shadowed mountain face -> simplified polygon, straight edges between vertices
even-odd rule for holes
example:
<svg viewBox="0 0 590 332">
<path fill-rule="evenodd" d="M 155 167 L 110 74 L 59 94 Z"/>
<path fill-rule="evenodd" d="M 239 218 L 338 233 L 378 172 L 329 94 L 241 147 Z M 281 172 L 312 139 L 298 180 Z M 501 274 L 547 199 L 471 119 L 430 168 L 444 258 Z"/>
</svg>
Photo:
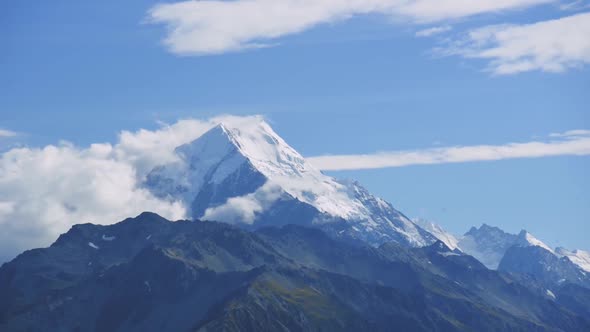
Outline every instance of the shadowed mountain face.
<svg viewBox="0 0 590 332">
<path fill-rule="evenodd" d="M 250 232 L 223 223 L 190 221 L 170 222 L 150 212 L 111 226 L 76 225 L 48 248 L 29 250 L 0 268 L 0 331 L 354 331 L 366 330 L 385 331 L 581 331 L 590 330 L 590 317 L 587 307 L 589 295 L 569 283 L 554 291 L 555 299 L 537 288 L 516 282 L 511 276 L 487 269 L 473 258 L 449 249 L 441 241 L 424 248 L 411 249 L 392 242 L 379 247 L 359 246 L 335 240 L 318 229 L 299 226 L 269 227 Z"/>
<path fill-rule="evenodd" d="M 506 253 L 499 266 L 499 270 L 527 276 L 534 278 L 537 282 L 541 283 L 550 289 L 565 282 L 577 284 L 585 287 L 590 288 L 590 276 L 577 265 L 570 261 L 569 257 L 558 257 L 551 252 L 543 248 L 536 246 L 512 246 Z"/>
</svg>

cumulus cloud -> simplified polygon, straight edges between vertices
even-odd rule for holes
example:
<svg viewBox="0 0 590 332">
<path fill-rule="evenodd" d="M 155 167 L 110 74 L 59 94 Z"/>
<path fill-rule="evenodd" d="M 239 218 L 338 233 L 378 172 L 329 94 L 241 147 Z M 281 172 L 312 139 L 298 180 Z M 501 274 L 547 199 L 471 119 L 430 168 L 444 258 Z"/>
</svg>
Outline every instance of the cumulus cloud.
<svg viewBox="0 0 590 332">
<path fill-rule="evenodd" d="M 483 59 L 488 61 L 488 70 L 494 74 L 503 75 L 538 70 L 549 72 L 561 72 L 590 63 L 590 13 L 582 13 L 557 19 L 522 25 L 496 25 L 479 28 L 468 32 L 465 38 L 456 41 L 439 51 L 447 55 L 457 55 L 467 58 Z"/>
<path fill-rule="evenodd" d="M 154 211 L 173 219 L 184 218 L 184 209 L 182 204 L 158 200 L 145 190 L 140 188 L 133 165 L 110 157 L 112 148 L 107 145 L 95 145 L 86 149 L 79 149 L 71 145 L 64 143 L 56 146 L 51 145 L 40 149 L 23 148 L 13 149 L 0 156 L 0 245 L 0 259 L 10 258 L 21 251 L 35 247 L 48 245 L 75 223 L 91 222 L 100 224 L 112 223 L 145 211 Z"/>
<path fill-rule="evenodd" d="M 377 14 L 418 23 L 429 23 L 487 13 L 519 9 L 555 1 L 553 0 L 480 0 L 476 1 L 454 0 L 236 0 L 232 1 L 211 0 L 207 1 L 186 1 L 155 5 L 148 13 L 149 22 L 167 25 L 168 33 L 164 42 L 172 53 L 187 55 L 217 54 L 227 52 L 269 46 L 276 38 L 301 32 L 322 24 L 343 21 L 359 15 Z"/>
<path fill-rule="evenodd" d="M 521 143 L 512 143 L 501 145 L 490 145 L 460 146 L 415 150 L 355 155 L 329 155 L 307 158 L 313 165 L 323 170 L 348 170 L 371 169 L 420 165 L 472 162 L 522 158 L 532 158 L 571 155 L 590 155 L 590 130 L 573 130 L 563 133 L 551 134 L 552 140 Z"/>
<path fill-rule="evenodd" d="M 221 121 L 231 120 L 235 117 L 217 117 L 207 120 L 183 119 L 171 125 L 164 124 L 157 130 L 122 131 L 115 144 L 105 143 L 93 144 L 88 147 L 77 147 L 67 142 L 38 148 L 14 148 L 0 154 L 0 237 L 0 262 L 13 257 L 23 250 L 49 245 L 62 233 L 68 230 L 73 224 L 90 222 L 100 224 L 110 224 L 145 211 L 153 211 L 173 220 L 185 218 L 186 210 L 182 203 L 159 199 L 146 190 L 141 185 L 147 173 L 155 166 L 174 161 L 177 156 L 173 153 L 176 147 L 195 139 Z"/>
</svg>

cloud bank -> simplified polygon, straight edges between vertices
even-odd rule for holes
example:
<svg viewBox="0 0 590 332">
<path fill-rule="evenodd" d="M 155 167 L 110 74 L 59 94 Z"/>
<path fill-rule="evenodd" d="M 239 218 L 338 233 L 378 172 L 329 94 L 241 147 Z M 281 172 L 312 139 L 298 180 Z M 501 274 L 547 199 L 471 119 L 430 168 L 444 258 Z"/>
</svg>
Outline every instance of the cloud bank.
<svg viewBox="0 0 590 332">
<path fill-rule="evenodd" d="M 522 143 L 510 143 L 502 145 L 491 145 L 459 146 L 406 151 L 386 152 L 371 154 L 349 155 L 329 155 L 307 158 L 313 165 L 323 170 L 350 170 L 373 169 L 419 165 L 490 161 L 523 158 L 532 158 L 573 155 L 575 156 L 590 155 L 590 130 L 573 130 L 565 133 L 558 133 L 549 135 L 553 139 L 544 142 L 537 141 Z"/>
<path fill-rule="evenodd" d="M 213 126 L 230 117 L 219 117 L 207 120 L 181 120 L 172 125 L 162 125 L 159 129 L 151 131 L 142 129 L 135 132 L 125 131 L 121 132 L 115 144 L 104 143 L 94 144 L 88 147 L 77 147 L 68 142 L 37 148 L 14 148 L 0 154 L 0 240 L 0 263 L 27 249 L 49 245 L 74 224 L 83 223 L 110 224 L 145 211 L 153 211 L 173 220 L 181 219 L 186 216 L 186 208 L 179 202 L 168 201 L 157 198 L 141 186 L 143 179 L 154 166 L 175 161 L 174 148 L 197 138 Z"/>
<path fill-rule="evenodd" d="M 155 198 L 145 190 L 140 188 L 132 164 L 109 157 L 113 149 L 106 145 L 95 145 L 87 149 L 78 149 L 65 143 L 57 146 L 48 146 L 41 149 L 18 148 L 2 154 L 0 161 L 0 249 L 0 259 L 10 257 L 25 249 L 48 245 L 75 223 L 91 222 L 100 224 L 118 221 L 146 210 L 155 211 L 173 219 L 183 218 L 185 209 L 179 204 L 161 201 Z"/>
<path fill-rule="evenodd" d="M 457 55 L 467 58 L 485 59 L 489 61 L 487 70 L 495 74 L 501 75 L 512 74 L 534 70 L 539 70 L 547 72 L 561 72 L 590 63 L 590 13 L 582 13 L 558 19 L 523 25 L 498 25 L 488 26 L 469 31 L 465 37 L 452 43 L 439 51 L 447 55 Z"/>
<path fill-rule="evenodd" d="M 205 1 L 186 1 L 156 5 L 148 11 L 148 20 L 153 23 L 163 24 L 169 29 L 164 43 L 172 53 L 183 55 L 198 55 L 215 54 L 269 46 L 278 38 L 307 30 L 322 24 L 344 21 L 360 15 L 376 14 L 415 23 L 431 23 L 477 15 L 525 8 L 542 4 L 554 2 L 554 0 L 479 0 L 475 1 L 455 0 L 236 0 L 232 1 L 209 0 Z"/>
</svg>

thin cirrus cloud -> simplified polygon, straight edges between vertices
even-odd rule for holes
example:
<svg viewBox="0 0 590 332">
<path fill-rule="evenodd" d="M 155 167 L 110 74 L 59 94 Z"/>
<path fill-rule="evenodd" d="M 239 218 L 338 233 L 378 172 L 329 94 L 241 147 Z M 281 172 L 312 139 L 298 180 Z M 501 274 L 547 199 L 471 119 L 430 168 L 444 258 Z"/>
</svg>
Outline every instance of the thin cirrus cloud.
<svg viewBox="0 0 590 332">
<path fill-rule="evenodd" d="M 17 134 L 16 132 L 0 128 L 0 138 L 14 137 L 18 135 Z"/>
<path fill-rule="evenodd" d="M 230 1 L 211 0 L 207 1 L 186 1 L 156 5 L 148 11 L 148 20 L 153 23 L 166 25 L 169 30 L 164 42 L 171 52 L 182 55 L 199 55 L 216 54 L 268 46 L 279 37 L 299 33 L 321 24 L 344 21 L 358 15 L 377 14 L 415 23 L 433 23 L 487 13 L 495 13 L 503 11 L 521 9 L 542 4 L 555 2 L 555 0 L 480 0 L 476 1 L 454 0 L 238 0 Z"/>
<path fill-rule="evenodd" d="M 442 26 L 438 26 L 430 28 L 417 31 L 415 34 L 416 37 L 429 37 L 447 32 L 453 29 L 451 28 L 453 27 L 446 25 Z"/>
<path fill-rule="evenodd" d="M 590 130 L 573 130 L 563 133 L 556 133 L 549 135 L 550 139 L 545 141 L 536 141 L 521 143 L 511 143 L 500 145 L 490 145 L 458 146 L 426 149 L 354 155 L 327 155 L 307 158 L 313 165 L 321 169 L 334 171 L 343 170 L 350 170 L 373 169 L 419 165 L 425 165 L 457 163 L 491 161 L 508 159 L 550 157 L 555 156 L 575 156 L 590 155 Z"/>
<path fill-rule="evenodd" d="M 456 55 L 473 59 L 482 59 L 488 61 L 487 70 L 497 75 L 504 75 L 536 70 L 548 72 L 562 72 L 572 68 L 581 67 L 590 63 L 590 13 L 582 13 L 557 19 L 522 25 L 493 25 L 480 28 L 469 31 L 464 38 L 454 41 L 442 48 L 436 50 L 443 55 Z"/>
</svg>

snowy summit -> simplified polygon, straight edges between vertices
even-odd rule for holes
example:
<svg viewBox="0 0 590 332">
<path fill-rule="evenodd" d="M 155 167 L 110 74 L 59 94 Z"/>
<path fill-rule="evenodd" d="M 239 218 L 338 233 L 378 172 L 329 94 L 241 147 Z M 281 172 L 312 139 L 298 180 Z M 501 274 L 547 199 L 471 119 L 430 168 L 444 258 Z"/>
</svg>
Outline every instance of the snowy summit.
<svg viewBox="0 0 590 332">
<path fill-rule="evenodd" d="M 390 241 L 394 241 L 411 246 L 424 246 L 434 242 L 435 238 L 392 207 L 388 202 L 372 195 L 355 181 L 340 181 L 322 173 L 290 146 L 260 117 L 255 117 L 224 122 L 219 124 L 192 142 L 178 147 L 175 151 L 178 157 L 177 162 L 157 167 L 147 176 L 146 187 L 159 197 L 182 201 L 189 209 L 192 218 L 258 225 L 282 223 L 295 223 L 316 225 L 328 232 L 340 236 L 363 240 L 376 245 Z"/>
</svg>

